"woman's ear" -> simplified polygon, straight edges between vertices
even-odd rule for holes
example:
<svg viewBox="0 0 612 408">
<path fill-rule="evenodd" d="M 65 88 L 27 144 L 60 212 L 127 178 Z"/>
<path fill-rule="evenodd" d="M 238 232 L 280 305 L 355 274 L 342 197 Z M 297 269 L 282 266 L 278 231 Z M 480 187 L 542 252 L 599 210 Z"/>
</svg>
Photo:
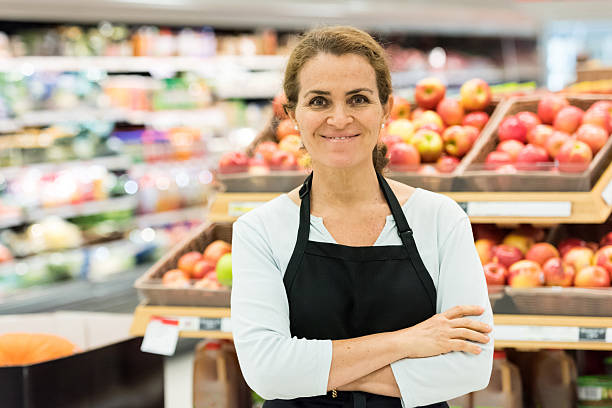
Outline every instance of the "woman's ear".
<svg viewBox="0 0 612 408">
<path fill-rule="evenodd" d="M 385 123 L 388 121 L 390 113 L 393 107 L 393 95 L 389 95 L 387 102 L 383 105 L 383 123 Z"/>
</svg>

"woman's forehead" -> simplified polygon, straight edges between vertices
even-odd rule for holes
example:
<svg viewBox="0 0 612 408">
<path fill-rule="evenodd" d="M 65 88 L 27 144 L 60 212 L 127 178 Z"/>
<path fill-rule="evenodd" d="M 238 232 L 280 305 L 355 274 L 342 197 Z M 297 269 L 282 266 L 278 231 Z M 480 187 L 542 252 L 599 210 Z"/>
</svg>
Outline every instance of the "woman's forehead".
<svg viewBox="0 0 612 408">
<path fill-rule="evenodd" d="M 355 54 L 347 54 L 339 56 L 325 53 L 321 53 L 314 57 L 304 64 L 299 74 L 300 88 L 300 94 L 304 94 L 312 90 L 318 90 L 332 92 L 345 92 L 359 88 L 369 88 L 376 92 L 376 75 L 374 69 L 365 57 Z"/>
</svg>

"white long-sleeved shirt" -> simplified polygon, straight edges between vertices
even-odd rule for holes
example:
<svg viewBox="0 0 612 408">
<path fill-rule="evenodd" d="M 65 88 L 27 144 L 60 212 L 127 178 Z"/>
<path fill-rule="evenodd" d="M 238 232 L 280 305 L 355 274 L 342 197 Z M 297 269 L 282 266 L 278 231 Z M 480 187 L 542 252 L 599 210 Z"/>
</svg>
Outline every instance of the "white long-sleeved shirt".
<svg viewBox="0 0 612 408">
<path fill-rule="evenodd" d="M 283 282 L 283 277 L 296 242 L 299 223 L 299 208 L 285 193 L 240 217 L 233 225 L 233 282 L 231 302 L 231 313 L 233 336 L 242 372 L 249 386 L 265 399 L 286 399 L 322 395 L 326 393 L 332 357 L 332 341 L 324 339 L 305 339 L 291 336 L 288 302 Z M 493 318 L 482 267 L 474 245 L 469 219 L 457 204 L 446 196 L 417 188 L 402 208 L 413 233 L 417 248 L 437 290 L 437 314 L 458 305 L 482 305 L 486 313 L 474 318 L 493 326 Z M 403 407 L 413 407 L 444 401 L 486 387 L 491 373 L 493 349 L 493 341 L 489 341 L 478 356 L 460 351 L 427 358 L 407 358 L 392 363 L 391 367 L 401 393 Z M 374 245 L 402 245 L 394 219 L 389 214 L 383 229 Z M 325 227 L 322 218 L 311 215 L 309 240 L 313 241 L 335 243 L 334 239 Z"/>
</svg>

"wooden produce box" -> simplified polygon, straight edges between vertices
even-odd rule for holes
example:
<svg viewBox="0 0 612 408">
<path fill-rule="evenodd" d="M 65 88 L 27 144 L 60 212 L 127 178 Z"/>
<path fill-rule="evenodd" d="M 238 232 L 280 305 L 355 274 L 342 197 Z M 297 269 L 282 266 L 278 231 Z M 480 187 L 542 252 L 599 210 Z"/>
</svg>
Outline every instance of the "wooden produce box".
<svg viewBox="0 0 612 408">
<path fill-rule="evenodd" d="M 498 143 L 497 129 L 503 119 L 522 111 L 528 111 L 536 113 L 540 96 L 527 96 L 508 99 L 501 104 L 482 132 L 478 149 L 472 149 L 464 159 L 457 169 L 459 174 L 454 182 L 454 191 L 526 191 L 539 192 L 552 191 L 559 192 L 590 191 L 595 183 L 610 163 L 612 159 L 612 137 L 594 157 L 586 171 L 579 173 L 567 173 L 559 172 L 554 162 L 539 164 L 538 170 L 528 171 L 519 170 L 515 173 L 502 173 L 485 169 L 485 159 L 490 152 L 494 151 Z M 592 104 L 600 100 L 612 100 L 612 95 L 565 95 L 571 105 L 576 106 L 584 110 L 588 109 Z"/>
<path fill-rule="evenodd" d="M 162 284 L 162 276 L 166 271 L 176 268 L 178 260 L 183 254 L 192 251 L 202 252 L 213 240 L 222 240 L 231 243 L 232 223 L 204 223 L 196 228 L 191 234 L 173 248 L 147 271 L 144 275 L 137 279 L 134 286 L 149 305 L 188 306 L 229 307 L 231 290 L 227 288 L 216 290 L 195 287 L 179 288 L 168 287 Z"/>
</svg>

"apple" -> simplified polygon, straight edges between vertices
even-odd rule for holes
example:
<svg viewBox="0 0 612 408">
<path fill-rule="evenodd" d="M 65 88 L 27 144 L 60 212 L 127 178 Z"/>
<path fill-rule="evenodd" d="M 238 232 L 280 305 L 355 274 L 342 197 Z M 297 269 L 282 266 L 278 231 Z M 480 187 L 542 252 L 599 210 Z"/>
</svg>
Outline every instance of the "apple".
<svg viewBox="0 0 612 408">
<path fill-rule="evenodd" d="M 593 265 L 598 265 L 604 268 L 609 274 L 612 280 L 612 245 L 606 245 L 599 249 L 595 254 L 593 260 Z"/>
<path fill-rule="evenodd" d="M 589 146 L 595 155 L 606 143 L 608 139 L 608 134 L 606 130 L 599 126 L 587 123 L 580 126 L 576 132 L 576 139 L 585 143 Z"/>
<path fill-rule="evenodd" d="M 227 253 L 231 253 L 231 244 L 228 243 L 222 240 L 215 240 L 208 245 L 205 249 L 203 253 L 203 259 L 209 261 L 214 264 L 216 264 L 220 257 Z"/>
<path fill-rule="evenodd" d="M 222 289 L 222 286 L 214 276 L 216 274 L 212 273 L 209 273 L 209 274 L 205 276 L 200 280 L 197 281 L 194 285 L 195 288 L 213 290 L 217 290 Z"/>
<path fill-rule="evenodd" d="M 535 113 L 527 111 L 521 111 L 514 116 L 524 125 L 528 133 L 532 129 L 538 125 L 542 124 L 540 119 Z"/>
<path fill-rule="evenodd" d="M 485 112 L 481 111 L 477 111 L 466 114 L 463 119 L 462 125 L 467 126 L 472 126 L 476 128 L 480 131 L 484 128 L 489 119 L 489 115 Z"/>
<path fill-rule="evenodd" d="M 419 130 L 425 130 L 423 129 L 431 130 L 441 135 L 445 129 L 445 127 L 444 126 L 440 126 L 436 123 L 426 123 L 422 124 L 419 124 Z"/>
<path fill-rule="evenodd" d="M 219 173 L 226 174 L 231 173 L 235 173 L 246 172 L 248 169 L 248 159 L 247 155 L 241 152 L 225 152 L 221 157 L 219 163 Z"/>
<path fill-rule="evenodd" d="M 446 125 L 452 126 L 453 125 L 461 125 L 464 117 L 464 110 L 459 101 L 449 98 L 444 98 L 437 104 L 436 111 L 440 116 Z"/>
<path fill-rule="evenodd" d="M 487 83 L 483 79 L 475 78 L 467 81 L 460 87 L 460 97 L 463 108 L 468 111 L 479 111 L 485 109 L 489 104 L 491 100 L 491 92 Z"/>
<path fill-rule="evenodd" d="M 583 247 L 574 247 L 567 252 L 563 257 L 563 261 L 570 265 L 572 265 L 578 273 L 582 268 L 591 265 L 594 254 L 594 251 L 589 248 Z"/>
<path fill-rule="evenodd" d="M 272 157 L 270 163 L 270 168 L 273 170 L 277 170 L 281 171 L 288 170 L 293 170 L 297 169 L 297 160 L 294 154 L 288 152 L 283 150 L 278 150 Z"/>
<path fill-rule="evenodd" d="M 560 110 L 565 107 L 570 105 L 567 99 L 561 96 L 553 94 L 548 94 L 543 96 L 542 97 L 538 104 L 537 112 L 539 117 L 542 121 L 542 123 L 549 124 L 553 124 L 555 118 Z"/>
<path fill-rule="evenodd" d="M 416 107 L 412 112 L 410 118 L 413 122 L 414 121 L 420 117 L 425 111 L 426 110 L 420 107 Z"/>
<path fill-rule="evenodd" d="M 526 143 L 527 129 L 523 123 L 518 120 L 515 116 L 509 116 L 504 119 L 500 124 L 498 128 L 498 137 L 500 141 L 511 140 L 516 140 L 522 143 Z"/>
<path fill-rule="evenodd" d="M 532 144 L 546 148 L 547 143 L 549 139 L 554 132 L 554 128 L 552 126 L 543 124 L 539 124 L 528 130 L 526 138 L 528 143 Z"/>
<path fill-rule="evenodd" d="M 442 138 L 439 134 L 431 130 L 423 129 L 424 130 L 419 130 L 412 136 L 411 142 L 417 149 L 421 158 L 425 162 L 434 162 L 441 156 L 443 147 L 444 147 Z"/>
<path fill-rule="evenodd" d="M 299 134 L 298 130 L 295 129 L 295 126 L 291 119 L 285 119 L 280 122 L 279 122 L 276 133 L 277 137 L 278 142 L 279 141 L 283 140 L 285 136 Z"/>
<path fill-rule="evenodd" d="M 492 261 L 494 254 L 495 241 L 488 239 L 477 239 L 474 244 L 475 246 L 482 264 L 486 264 Z"/>
<path fill-rule="evenodd" d="M 517 169 L 524 170 L 543 170 L 545 167 L 540 164 L 549 162 L 548 155 L 547 151 L 542 147 L 530 144 L 527 144 L 519 153 L 516 158 L 516 165 Z"/>
<path fill-rule="evenodd" d="M 434 166 L 430 164 L 422 164 L 416 173 L 427 176 L 428 175 L 437 175 L 438 171 L 435 166 Z"/>
<path fill-rule="evenodd" d="M 432 124 L 437 125 L 438 128 L 445 129 L 444 124 L 441 118 L 435 111 L 431 110 L 427 110 L 421 114 L 418 118 L 414 120 L 415 129 L 420 129 L 424 126 L 428 124 Z"/>
<path fill-rule="evenodd" d="M 488 154 L 485 160 L 485 168 L 489 170 L 494 170 L 499 168 L 504 165 L 507 165 L 513 162 L 513 160 L 509 153 L 502 151 L 493 151 Z"/>
<path fill-rule="evenodd" d="M 545 282 L 544 274 L 540 265 L 534 261 L 526 260 L 521 260 L 514 263 L 508 268 L 508 282 L 511 287 L 520 288 L 525 288 L 542 286 Z"/>
<path fill-rule="evenodd" d="M 586 247 L 589 248 L 595 252 L 599 249 L 600 246 L 599 246 L 597 242 L 590 241 L 588 241 Z"/>
<path fill-rule="evenodd" d="M 584 113 L 583 110 L 575 106 L 566 106 L 559 111 L 555 118 L 553 123 L 553 127 L 557 130 L 563 131 L 571 134 L 575 132 L 581 124 Z"/>
<path fill-rule="evenodd" d="M 277 143 L 270 141 L 266 141 L 261 143 L 256 147 L 254 151 L 254 155 L 261 155 L 267 164 L 269 163 L 273 154 L 277 151 L 279 147 Z"/>
<path fill-rule="evenodd" d="M 447 153 L 456 157 L 461 157 L 471 149 L 472 143 L 470 136 L 463 126 L 455 125 L 456 126 L 451 126 L 445 130 L 442 136 L 442 140 L 444 141 L 444 147 Z"/>
<path fill-rule="evenodd" d="M 274 98 L 272 102 L 273 111 L 275 116 L 279 119 L 287 119 L 288 116 L 284 108 L 288 101 L 284 92 L 279 92 Z"/>
<path fill-rule="evenodd" d="M 589 124 L 596 125 L 601 127 L 609 134 L 612 130 L 612 116 L 611 112 L 602 107 L 598 108 L 590 107 L 585 113 L 582 120 L 582 124 Z"/>
<path fill-rule="evenodd" d="M 593 110 L 602 109 L 608 111 L 611 115 L 612 113 L 612 101 L 606 100 L 601 100 L 603 101 L 598 101 L 589 107 L 589 110 Z"/>
<path fill-rule="evenodd" d="M 502 265 L 498 263 L 494 262 L 489 262 L 484 265 L 483 268 L 487 285 L 505 285 L 508 273 L 507 269 Z"/>
<path fill-rule="evenodd" d="M 445 85 L 437 78 L 433 77 L 429 77 L 421 80 L 416 84 L 415 91 L 415 100 L 418 106 L 424 109 L 434 109 L 440 101 L 444 98 L 446 91 Z"/>
<path fill-rule="evenodd" d="M 525 255 L 531 246 L 535 243 L 532 237 L 525 235 L 520 234 L 513 232 L 505 236 L 502 243 L 506 245 L 512 246 L 520 250 L 523 255 Z"/>
<path fill-rule="evenodd" d="M 534 227 L 533 225 L 529 224 L 523 224 L 513 231 L 513 232 L 517 234 L 529 237 L 535 242 L 539 242 L 544 240 L 546 235 L 546 231 L 542 228 L 538 227 Z"/>
<path fill-rule="evenodd" d="M 562 145 L 556 158 L 559 164 L 559 170 L 563 172 L 583 172 L 588 168 L 593 156 L 591 149 L 587 144 L 578 140 L 569 140 Z"/>
<path fill-rule="evenodd" d="M 567 141 L 571 140 L 571 136 L 564 132 L 558 131 L 554 131 L 548 138 L 547 142 L 545 147 L 550 157 L 555 158 L 558 154 L 562 147 Z"/>
<path fill-rule="evenodd" d="M 518 261 L 523 260 L 523 253 L 516 247 L 504 244 L 494 246 L 493 251 L 493 261 L 501 264 L 508 267 Z"/>
<path fill-rule="evenodd" d="M 410 120 L 406 119 L 398 119 L 391 122 L 388 127 L 386 131 L 387 135 L 395 135 L 400 137 L 405 143 L 409 143 L 415 131 L 415 126 Z"/>
<path fill-rule="evenodd" d="M 381 138 L 381 142 L 385 144 L 389 147 L 396 143 L 403 143 L 404 141 L 401 137 L 395 134 L 386 134 Z"/>
<path fill-rule="evenodd" d="M 536 243 L 530 247 L 525 256 L 525 259 L 534 261 L 542 265 L 551 258 L 559 258 L 559 254 L 558 250 L 554 246 L 549 243 L 544 242 Z"/>
<path fill-rule="evenodd" d="M 466 132 L 468 134 L 470 141 L 470 143 L 473 147 L 473 145 L 478 138 L 480 134 L 480 130 L 478 128 L 468 125 L 464 125 L 463 128 Z"/>
<path fill-rule="evenodd" d="M 494 224 L 474 224 L 472 227 L 475 240 L 488 239 L 492 241 L 497 244 L 501 242 L 505 233 L 503 230 L 498 227 Z"/>
<path fill-rule="evenodd" d="M 601 247 L 609 245 L 612 245 L 612 232 L 610 232 L 608 233 L 602 237 L 599 243 L 600 248 Z"/>
<path fill-rule="evenodd" d="M 451 156 L 444 155 L 439 158 L 436 163 L 436 169 L 441 173 L 452 173 L 456 168 L 459 165 L 460 161 L 458 158 Z"/>
<path fill-rule="evenodd" d="M 577 272 L 575 277 L 574 284 L 577 287 L 606 287 L 610 286 L 611 282 L 610 276 L 606 270 L 600 266 L 596 265 L 594 266 L 588 266 L 582 269 Z"/>
<path fill-rule="evenodd" d="M 502 142 L 497 146 L 496 150 L 501 152 L 505 152 L 509 154 L 512 162 L 516 161 L 517 158 L 520 152 L 524 149 L 525 145 L 521 142 L 517 140 L 512 139 L 506 140 Z"/>
<path fill-rule="evenodd" d="M 208 274 L 215 271 L 215 263 L 205 259 L 202 259 L 196 263 L 191 274 L 191 278 L 197 280 L 201 279 Z"/>
<path fill-rule="evenodd" d="M 581 239 L 575 238 L 567 238 L 562 241 L 561 241 L 557 247 L 558 247 L 561 257 L 564 257 L 566 253 L 570 250 L 575 247 L 587 247 L 587 242 Z"/>
<path fill-rule="evenodd" d="M 397 143 L 389 147 L 387 155 L 389 159 L 389 166 L 398 170 L 411 171 L 416 171 L 418 166 L 420 163 L 420 156 L 418 151 L 415 146 L 405 143 Z"/>
<path fill-rule="evenodd" d="M 390 118 L 393 120 L 402 118 L 405 119 L 410 119 L 411 107 L 409 102 L 405 99 L 399 96 L 393 95 L 393 106 L 390 113 Z"/>
<path fill-rule="evenodd" d="M 298 135 L 292 134 L 294 135 L 288 135 L 280 141 L 278 145 L 278 149 L 290 153 L 295 156 L 299 156 L 300 150 L 302 145 L 301 141 L 301 137 Z M 273 153 L 272 157 L 275 155 Z"/>
<path fill-rule="evenodd" d="M 190 276 L 193 274 L 196 263 L 203 259 L 202 253 L 194 251 L 192 251 L 184 254 L 180 257 L 177 263 L 177 268 L 185 272 Z"/>
<path fill-rule="evenodd" d="M 227 286 L 232 286 L 232 268 L 231 257 L 232 257 L 231 253 L 227 253 L 221 257 L 218 261 L 216 265 L 216 273 L 217 279 L 222 285 Z"/>
<path fill-rule="evenodd" d="M 574 267 L 563 262 L 561 258 L 557 257 L 554 257 L 547 260 L 544 264 L 542 268 L 544 275 L 546 286 L 557 286 L 568 287 L 573 285 L 575 274 L 575 269 Z"/>
<path fill-rule="evenodd" d="M 162 285 L 178 288 L 190 287 L 189 278 L 189 274 L 186 272 L 179 269 L 173 269 L 164 273 L 162 277 Z"/>
</svg>

